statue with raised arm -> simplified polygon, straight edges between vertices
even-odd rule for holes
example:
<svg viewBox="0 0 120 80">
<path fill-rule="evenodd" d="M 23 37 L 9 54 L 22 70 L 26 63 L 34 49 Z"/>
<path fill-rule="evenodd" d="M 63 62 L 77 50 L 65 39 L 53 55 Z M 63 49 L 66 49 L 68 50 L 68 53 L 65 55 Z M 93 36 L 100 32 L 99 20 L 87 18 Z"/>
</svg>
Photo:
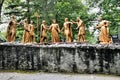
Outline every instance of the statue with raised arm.
<svg viewBox="0 0 120 80">
<path fill-rule="evenodd" d="M 72 38 L 73 34 L 72 36 L 72 30 L 71 26 L 72 22 L 69 21 L 68 18 L 65 18 L 65 23 L 64 21 L 63 27 L 61 31 L 65 30 L 64 31 L 64 33 L 66 37 L 66 42 L 72 42 Z"/>
<path fill-rule="evenodd" d="M 22 43 L 29 43 L 30 33 L 29 25 L 27 19 L 24 19 L 23 26 L 24 24 L 24 30 L 22 39 Z"/>
<path fill-rule="evenodd" d="M 34 29 L 36 27 L 33 25 L 33 21 L 31 21 L 31 23 L 29 25 L 29 35 L 30 33 L 29 42 L 32 43 L 35 41 Z"/>
<path fill-rule="evenodd" d="M 75 29 L 79 29 L 78 36 L 78 42 L 85 42 L 86 41 L 85 38 L 85 27 L 83 21 L 78 17 L 77 16 L 77 21 L 76 22 L 72 21 L 72 23 L 77 24 L 77 28 Z"/>
<path fill-rule="evenodd" d="M 106 20 L 104 20 L 101 18 L 99 18 L 100 23 L 96 26 L 96 29 L 101 29 L 99 37 L 100 44 L 108 44 L 112 43 L 112 42 L 109 36 L 109 26 L 110 22 Z"/>
<path fill-rule="evenodd" d="M 12 14 L 11 19 L 8 25 L 6 34 L 6 38 L 8 42 L 14 42 L 16 37 L 16 27 L 17 23 L 15 19 L 17 18 L 13 15 Z"/>
<path fill-rule="evenodd" d="M 40 43 L 43 43 L 46 39 L 46 42 L 48 42 L 47 33 L 47 28 L 48 30 L 45 20 L 43 20 L 41 25 L 40 34 L 41 35 L 40 38 Z"/>
<path fill-rule="evenodd" d="M 51 31 L 52 35 L 52 43 L 55 43 L 60 42 L 59 35 L 60 29 L 58 24 L 57 24 L 55 19 L 54 19 L 52 24 L 50 26 L 49 30 Z"/>
</svg>

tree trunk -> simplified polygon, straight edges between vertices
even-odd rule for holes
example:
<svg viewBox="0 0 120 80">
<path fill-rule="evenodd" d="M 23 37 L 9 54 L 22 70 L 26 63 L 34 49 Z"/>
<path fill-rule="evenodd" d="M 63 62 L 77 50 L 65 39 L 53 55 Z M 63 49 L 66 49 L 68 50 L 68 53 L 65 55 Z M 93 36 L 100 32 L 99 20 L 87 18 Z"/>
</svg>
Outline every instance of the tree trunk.
<svg viewBox="0 0 120 80">
<path fill-rule="evenodd" d="M 0 24 L 1 22 L 1 18 L 2 8 L 4 0 L 1 0 L 0 3 Z"/>
<path fill-rule="evenodd" d="M 28 23 L 30 23 L 30 3 L 29 5 L 30 1 L 31 0 L 27 0 L 27 7 L 28 5 L 27 10 L 27 15 Z"/>
<path fill-rule="evenodd" d="M 1 12 L 2 8 L 0 4 L 0 24 L 1 22 Z"/>
</svg>

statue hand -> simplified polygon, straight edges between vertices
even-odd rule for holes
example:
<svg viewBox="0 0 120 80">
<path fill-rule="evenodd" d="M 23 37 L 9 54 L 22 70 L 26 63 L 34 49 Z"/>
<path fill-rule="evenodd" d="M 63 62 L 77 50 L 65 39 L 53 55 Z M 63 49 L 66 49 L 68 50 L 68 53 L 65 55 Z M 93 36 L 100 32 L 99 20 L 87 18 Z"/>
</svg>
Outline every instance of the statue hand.
<svg viewBox="0 0 120 80">
<path fill-rule="evenodd" d="M 60 29 L 59 33 L 63 32 L 61 31 Z"/>
</svg>

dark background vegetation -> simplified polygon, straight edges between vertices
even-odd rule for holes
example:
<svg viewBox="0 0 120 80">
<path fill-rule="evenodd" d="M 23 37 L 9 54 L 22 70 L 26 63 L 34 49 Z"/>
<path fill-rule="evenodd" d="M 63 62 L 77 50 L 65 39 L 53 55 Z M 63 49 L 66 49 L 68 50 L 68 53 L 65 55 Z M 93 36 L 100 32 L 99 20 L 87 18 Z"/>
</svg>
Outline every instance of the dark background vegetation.
<svg viewBox="0 0 120 80">
<path fill-rule="evenodd" d="M 3 5 L 5 5 L 4 14 L 5 15 L 8 17 L 12 16 L 10 15 L 16 15 L 17 17 L 17 19 L 18 23 L 21 19 L 23 20 L 24 18 L 28 18 L 29 23 L 31 20 L 34 21 L 34 25 L 38 28 L 35 29 L 36 39 L 36 41 L 39 42 L 40 30 L 40 26 L 43 19 L 46 20 L 48 26 L 52 23 L 52 19 L 56 19 L 60 26 L 61 29 L 63 26 L 64 18 L 68 17 L 70 21 L 70 19 L 76 20 L 76 17 L 80 17 L 83 20 L 86 27 L 86 38 L 88 42 L 93 43 L 94 43 L 93 36 L 93 34 L 90 34 L 89 31 L 89 26 L 93 25 L 92 24 L 91 21 L 96 21 L 99 16 L 103 17 L 105 19 L 110 21 L 110 34 L 119 34 L 120 18 L 120 1 L 118 0 L 0 0 L 0 13 L 1 15 Z M 18 27 L 17 25 L 17 36 L 16 41 L 21 41 L 23 32 L 23 25 L 19 25 Z M 76 28 L 76 25 L 72 25 L 73 29 L 74 39 L 77 40 L 77 36 L 78 30 L 74 29 Z M 97 8 L 95 7 L 99 7 L 99 12 L 91 14 L 89 14 L 90 9 L 93 8 Z M 48 31 L 48 35 L 50 41 L 51 39 L 51 35 Z M 60 36 L 63 40 L 64 39 L 64 35 L 62 34 L 60 34 Z M 41 16 L 38 19 L 38 23 L 37 20 L 37 15 Z M 0 14 L 0 22 L 2 22 L 2 19 Z M 87 2 L 84 4 L 81 2 L 83 1 Z"/>
</svg>

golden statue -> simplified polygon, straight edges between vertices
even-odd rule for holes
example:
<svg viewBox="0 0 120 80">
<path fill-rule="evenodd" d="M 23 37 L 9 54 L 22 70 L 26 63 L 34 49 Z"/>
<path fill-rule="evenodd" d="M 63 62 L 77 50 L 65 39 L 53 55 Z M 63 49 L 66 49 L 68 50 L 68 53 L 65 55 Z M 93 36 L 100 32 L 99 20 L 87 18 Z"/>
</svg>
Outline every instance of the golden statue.
<svg viewBox="0 0 120 80">
<path fill-rule="evenodd" d="M 112 43 L 112 42 L 109 36 L 109 26 L 110 22 L 106 20 L 104 20 L 101 18 L 99 18 L 100 23 L 96 26 L 96 29 L 101 29 L 99 37 L 100 44 L 108 44 Z"/>
<path fill-rule="evenodd" d="M 40 35 L 41 40 L 40 38 L 40 43 L 43 43 L 46 39 L 46 42 L 48 42 L 47 33 L 47 28 L 45 20 L 43 20 L 41 26 L 40 33 L 41 37 Z"/>
<path fill-rule="evenodd" d="M 35 41 L 34 28 L 35 28 L 33 24 L 33 21 L 31 21 L 31 23 L 29 25 L 29 33 L 30 35 L 29 39 L 29 43 L 33 43 Z"/>
<path fill-rule="evenodd" d="M 13 15 L 12 17 L 11 15 L 11 19 L 8 25 L 6 34 L 6 38 L 8 42 L 14 42 L 15 41 L 16 33 L 16 27 L 17 23 L 15 19 L 17 18 Z"/>
<path fill-rule="evenodd" d="M 72 23 L 77 24 L 77 28 L 76 29 L 80 28 L 79 29 L 78 36 L 78 42 L 85 42 L 86 41 L 85 38 L 85 27 L 83 21 L 78 17 L 77 16 L 77 21 L 75 23 L 72 19 Z"/>
<path fill-rule="evenodd" d="M 29 43 L 30 33 L 29 25 L 27 19 L 24 19 L 23 26 L 24 24 L 24 30 L 22 39 L 22 43 Z"/>
<path fill-rule="evenodd" d="M 52 33 L 52 43 L 60 42 L 59 35 L 60 29 L 58 24 L 57 24 L 55 19 L 54 19 L 52 24 L 51 24 L 49 29 Z"/>
<path fill-rule="evenodd" d="M 72 42 L 72 35 L 73 37 L 72 32 L 71 24 L 72 24 L 69 20 L 68 22 L 68 18 L 65 18 L 65 23 L 64 21 L 63 27 L 61 31 L 65 30 L 64 31 L 64 33 L 66 37 L 66 42 Z"/>
</svg>

